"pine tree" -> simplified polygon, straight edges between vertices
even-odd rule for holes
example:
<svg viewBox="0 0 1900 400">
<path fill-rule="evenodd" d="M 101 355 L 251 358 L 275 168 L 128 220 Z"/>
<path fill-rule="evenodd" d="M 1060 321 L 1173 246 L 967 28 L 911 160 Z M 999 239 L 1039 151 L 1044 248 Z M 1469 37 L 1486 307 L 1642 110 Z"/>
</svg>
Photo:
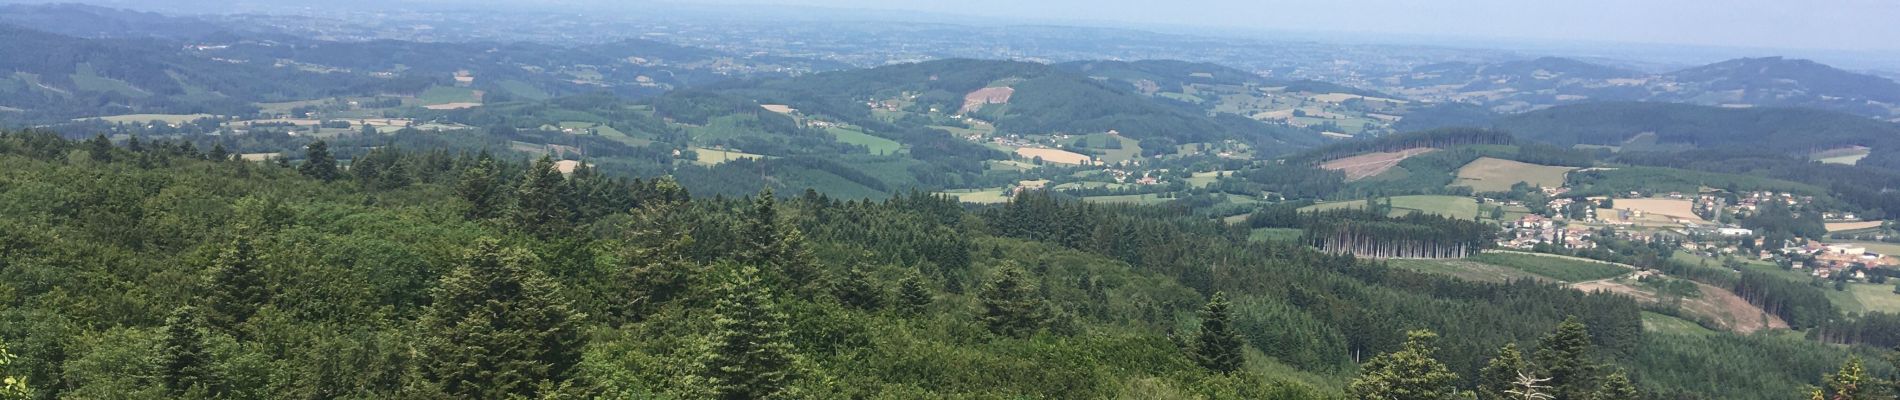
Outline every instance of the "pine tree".
<svg viewBox="0 0 1900 400">
<path fill-rule="evenodd" d="M 883 288 L 874 283 L 862 267 L 854 265 L 848 267 L 844 276 L 833 288 L 834 295 L 844 304 L 854 307 L 867 310 L 877 310 L 883 306 L 886 293 Z"/>
<path fill-rule="evenodd" d="M 335 158 L 330 153 L 326 142 L 319 140 L 306 145 L 305 162 L 298 167 L 300 173 L 304 176 L 328 182 L 336 180 L 340 175 Z"/>
<path fill-rule="evenodd" d="M 1009 265 L 1001 268 L 990 281 L 986 283 L 979 294 L 979 298 L 984 308 L 982 318 L 992 332 L 1001 335 L 1016 337 L 1026 337 L 1043 328 L 1047 320 L 1046 308 L 1035 286 L 1020 267 Z"/>
<path fill-rule="evenodd" d="M 1216 292 L 1200 312 L 1201 325 L 1198 337 L 1193 348 L 1193 357 L 1198 364 L 1210 370 L 1223 373 L 1237 371 L 1244 365 L 1243 344 L 1232 320 L 1229 302 L 1223 292 Z"/>
<path fill-rule="evenodd" d="M 933 295 L 919 276 L 913 274 L 906 277 L 899 282 L 898 299 L 898 306 L 902 312 L 912 315 L 921 313 L 935 300 Z"/>
<path fill-rule="evenodd" d="M 1553 393 L 1560 399 L 1584 399 L 1596 388 L 1592 379 L 1591 361 L 1589 357 L 1590 339 L 1587 329 L 1574 315 L 1559 324 L 1555 331 L 1543 338 L 1534 356 L 1535 363 L 1542 375 L 1550 379 L 1549 384 L 1553 389 Z"/>
<path fill-rule="evenodd" d="M 458 196 L 469 203 L 468 208 L 464 213 L 464 217 L 471 220 L 483 220 L 498 217 L 503 207 L 499 172 L 493 159 L 484 153 L 473 166 L 464 170 L 455 190 Z"/>
<path fill-rule="evenodd" d="M 1506 392 L 1512 389 L 1520 374 L 1528 373 L 1529 369 L 1520 351 L 1515 343 L 1506 343 L 1479 373 L 1477 391 L 1481 399 L 1505 399 L 1510 397 Z"/>
<path fill-rule="evenodd" d="M 750 266 L 736 268 L 721 289 L 721 296 L 714 308 L 714 333 L 711 339 L 711 351 L 702 364 L 701 375 L 710 383 L 713 397 L 721 399 L 769 399 L 782 397 L 791 378 L 793 348 L 788 340 L 789 332 L 785 315 L 777 311 L 770 288 L 760 282 L 758 269 Z"/>
<path fill-rule="evenodd" d="M 196 308 L 189 306 L 182 306 L 174 311 L 167 319 L 164 328 L 163 346 L 160 350 L 161 374 L 162 381 L 170 394 L 177 396 L 193 390 L 208 390 L 212 384 L 212 375 L 210 355 L 205 350 L 201 316 Z"/>
<path fill-rule="evenodd" d="M 567 205 L 568 197 L 566 179 L 556 168 L 551 157 L 544 156 L 533 164 L 525 173 L 516 198 L 515 220 L 517 227 L 540 238 L 548 238 L 560 236 L 566 232 L 572 214 Z"/>
<path fill-rule="evenodd" d="M 1591 398 L 1594 400 L 1638 400 L 1641 396 L 1639 391 L 1630 380 L 1625 372 L 1619 370 L 1611 373 L 1604 378 L 1602 383 Z"/>
<path fill-rule="evenodd" d="M 1349 384 L 1348 391 L 1352 398 L 1368 400 L 1447 400 L 1457 398 L 1455 384 L 1459 377 L 1434 357 L 1436 334 L 1425 330 L 1408 331 L 1408 339 L 1399 351 L 1379 355 L 1366 363 L 1361 376 Z"/>
<path fill-rule="evenodd" d="M 269 295 L 249 238 L 240 236 L 219 253 L 211 269 L 208 285 L 205 317 L 210 326 L 230 332 L 236 332 L 238 327 L 250 318 L 259 307 L 268 301 Z"/>
<path fill-rule="evenodd" d="M 433 302 L 418 325 L 424 336 L 424 373 L 451 396 L 461 398 L 539 397 L 539 385 L 549 383 L 557 385 L 565 381 L 578 361 L 583 343 L 577 322 L 585 317 L 573 312 L 554 281 L 532 267 L 537 258 L 523 250 L 502 247 L 495 239 L 480 239 L 456 267 L 443 277 L 433 293 Z"/>
</svg>

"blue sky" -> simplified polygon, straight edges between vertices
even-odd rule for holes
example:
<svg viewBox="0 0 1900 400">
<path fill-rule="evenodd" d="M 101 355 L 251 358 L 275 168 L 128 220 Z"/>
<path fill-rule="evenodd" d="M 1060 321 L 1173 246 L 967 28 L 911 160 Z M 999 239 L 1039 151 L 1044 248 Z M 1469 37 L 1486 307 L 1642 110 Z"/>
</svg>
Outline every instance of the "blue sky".
<svg viewBox="0 0 1900 400">
<path fill-rule="evenodd" d="M 1393 34 L 1474 38 L 1683 44 L 1738 47 L 1848 50 L 1900 50 L 1900 0 L 1601 0 L 1579 1 L 1503 0 L 1177 0 L 1162 1 L 1118 0 L 715 0 L 736 3 L 916 11 L 977 16 L 998 16 L 1106 25 L 1166 25 L 1237 29 Z"/>
</svg>

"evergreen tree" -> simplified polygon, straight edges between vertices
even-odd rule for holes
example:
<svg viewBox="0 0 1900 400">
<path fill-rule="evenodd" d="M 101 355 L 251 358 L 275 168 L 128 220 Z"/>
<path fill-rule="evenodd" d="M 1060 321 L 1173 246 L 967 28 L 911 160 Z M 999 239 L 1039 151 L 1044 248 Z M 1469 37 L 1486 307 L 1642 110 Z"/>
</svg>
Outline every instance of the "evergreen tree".
<svg viewBox="0 0 1900 400">
<path fill-rule="evenodd" d="M 300 173 L 307 177 L 328 182 L 333 181 L 340 177 L 336 159 L 331 155 L 326 142 L 319 140 L 306 145 L 305 162 L 298 167 Z"/>
<path fill-rule="evenodd" d="M 1035 286 L 1020 267 L 1009 265 L 1001 268 L 990 281 L 986 283 L 979 295 L 980 302 L 984 308 L 982 318 L 992 332 L 1001 335 L 1016 337 L 1026 337 L 1041 329 L 1047 321 L 1046 307 Z"/>
<path fill-rule="evenodd" d="M 178 396 L 194 390 L 212 390 L 212 375 L 210 355 L 205 348 L 202 317 L 195 307 L 183 306 L 174 311 L 167 319 L 164 328 L 164 336 L 159 356 L 161 364 L 161 378 L 171 396 Z"/>
<path fill-rule="evenodd" d="M 742 226 L 737 261 L 743 264 L 756 265 L 775 278 L 780 286 L 802 291 L 818 281 L 819 275 L 815 259 L 806 245 L 803 234 L 794 226 L 781 222 L 777 208 L 775 195 L 768 189 L 761 192 L 754 201 L 750 214 Z"/>
<path fill-rule="evenodd" d="M 473 166 L 464 170 L 456 186 L 455 193 L 469 203 L 463 217 L 472 220 L 482 220 L 494 218 L 500 215 L 503 205 L 500 177 L 495 161 L 484 152 Z"/>
<path fill-rule="evenodd" d="M 906 277 L 899 282 L 898 299 L 898 306 L 903 313 L 914 315 L 923 311 L 934 301 L 934 297 L 919 275 L 913 274 Z"/>
<path fill-rule="evenodd" d="M 1244 364 L 1243 344 L 1232 319 L 1229 303 L 1224 292 L 1216 292 L 1200 312 L 1201 325 L 1198 337 L 1193 348 L 1193 357 L 1199 365 L 1213 371 L 1225 373 L 1239 370 Z"/>
<path fill-rule="evenodd" d="M 540 238 L 551 238 L 565 234 L 572 214 L 566 203 L 569 196 L 565 177 L 557 170 L 551 157 L 545 156 L 534 163 L 525 173 L 516 197 L 515 220 L 517 227 Z"/>
<path fill-rule="evenodd" d="M 96 135 L 85 144 L 91 160 L 98 162 L 109 162 L 113 161 L 113 146 L 110 140 L 102 133 Z"/>
<path fill-rule="evenodd" d="M 1592 379 L 1591 361 L 1589 357 L 1590 339 L 1587 329 L 1574 315 L 1559 324 L 1555 331 L 1543 338 L 1534 356 L 1535 364 L 1545 377 L 1550 379 L 1549 383 L 1558 399 L 1584 399 L 1596 388 Z"/>
<path fill-rule="evenodd" d="M 214 162 L 220 162 L 229 161 L 230 156 L 231 156 L 227 149 L 220 143 L 214 143 L 214 145 L 208 154 L 207 159 Z"/>
<path fill-rule="evenodd" d="M 788 340 L 789 332 L 785 315 L 777 311 L 770 288 L 760 282 L 757 268 L 745 266 L 736 269 L 721 289 L 721 297 L 714 307 L 714 333 L 711 339 L 711 351 L 702 364 L 702 376 L 710 383 L 713 397 L 721 399 L 768 399 L 784 397 L 793 367 L 792 346 Z"/>
<path fill-rule="evenodd" d="M 1455 386 L 1458 377 L 1441 362 L 1434 358 L 1436 334 L 1426 330 L 1408 331 L 1408 339 L 1399 351 L 1379 355 L 1366 363 L 1361 376 L 1349 384 L 1348 391 L 1352 398 L 1366 400 L 1446 400 L 1458 398 Z"/>
<path fill-rule="evenodd" d="M 1638 400 L 1641 396 L 1639 391 L 1630 380 L 1625 372 L 1619 370 L 1611 373 L 1604 378 L 1602 383 L 1593 396 L 1592 400 Z"/>
<path fill-rule="evenodd" d="M 1477 385 L 1477 392 L 1481 399 L 1504 399 L 1509 398 L 1507 391 L 1511 390 L 1521 374 L 1528 373 L 1529 369 L 1524 360 L 1520 351 L 1515 343 L 1508 343 L 1501 348 L 1496 356 L 1490 360 L 1484 368 L 1480 370 Z"/>
<path fill-rule="evenodd" d="M 623 249 L 621 255 L 626 264 L 624 272 L 628 290 L 632 292 L 631 302 L 618 311 L 625 320 L 637 320 L 646 311 L 685 295 L 701 274 L 701 269 L 686 257 L 687 248 L 693 244 L 692 236 L 685 232 L 684 221 L 678 219 L 683 208 L 680 203 L 662 202 L 650 202 L 633 211 L 631 220 L 624 227 Z"/>
<path fill-rule="evenodd" d="M 432 294 L 434 300 L 419 324 L 424 341 L 424 373 L 448 394 L 458 398 L 538 397 L 540 385 L 563 383 L 579 359 L 583 343 L 577 324 L 584 316 L 572 312 L 556 283 L 534 268 L 535 256 L 523 250 L 502 247 L 495 239 L 480 239 L 455 268 L 443 277 Z"/>
<path fill-rule="evenodd" d="M 206 319 L 210 326 L 236 333 L 238 327 L 251 317 L 259 307 L 268 301 L 269 293 L 249 238 L 241 236 L 220 252 L 211 269 L 206 296 Z"/>
<path fill-rule="evenodd" d="M 875 310 L 881 308 L 884 303 L 886 292 L 869 277 L 862 267 L 854 265 L 848 267 L 843 278 L 837 282 L 833 290 L 835 296 L 844 304 L 866 310 Z"/>
<path fill-rule="evenodd" d="M 1878 385 L 1875 380 L 1869 377 L 1861 359 L 1857 355 L 1847 360 L 1837 372 L 1824 377 L 1824 393 L 1827 400 L 1871 400 L 1879 398 L 1875 393 Z"/>
</svg>

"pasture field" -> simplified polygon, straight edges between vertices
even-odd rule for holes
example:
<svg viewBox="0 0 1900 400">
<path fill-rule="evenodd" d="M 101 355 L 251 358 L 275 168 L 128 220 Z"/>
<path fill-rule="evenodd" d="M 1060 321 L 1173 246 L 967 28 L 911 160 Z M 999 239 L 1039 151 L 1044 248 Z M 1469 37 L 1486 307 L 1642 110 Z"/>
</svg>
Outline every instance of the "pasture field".
<svg viewBox="0 0 1900 400">
<path fill-rule="evenodd" d="M 1186 181 L 1190 186 L 1198 188 L 1206 187 L 1214 183 L 1218 180 L 1218 175 L 1222 173 L 1232 173 L 1235 171 L 1209 171 L 1207 172 L 1198 172 L 1192 173 L 1191 177 L 1187 178 Z"/>
<path fill-rule="evenodd" d="M 1165 203 L 1174 199 L 1160 197 L 1160 194 L 1142 194 L 1138 195 L 1120 195 L 1083 197 L 1082 200 L 1090 202 L 1110 204 L 1135 204 L 1148 205 Z"/>
<path fill-rule="evenodd" d="M 1416 148 L 1393 152 L 1386 152 L 1370 153 L 1331 160 L 1321 164 L 1320 168 L 1345 172 L 1347 181 L 1354 181 L 1377 175 L 1395 166 L 1401 161 L 1410 157 L 1431 152 L 1437 150 L 1432 148 Z"/>
<path fill-rule="evenodd" d="M 697 155 L 697 159 L 693 162 L 703 165 L 715 165 L 726 162 L 741 159 L 762 159 L 767 157 L 760 155 L 731 151 L 701 148 L 691 148 Z"/>
<path fill-rule="evenodd" d="M 1391 259 L 1385 261 L 1392 267 L 1448 276 L 1469 281 L 1501 283 L 1515 280 L 1528 279 L 1543 281 L 1552 281 L 1553 279 L 1518 269 L 1466 259 Z"/>
<path fill-rule="evenodd" d="M 955 198 L 961 202 L 980 204 L 998 204 L 1008 202 L 1011 198 L 1004 193 L 1005 188 L 996 188 L 966 189 L 950 190 L 938 193 Z"/>
<path fill-rule="evenodd" d="M 1092 159 L 1090 156 L 1058 149 L 1048 148 L 1041 148 L 1023 147 L 1014 149 L 1015 154 L 1024 159 L 1031 159 L 1040 158 L 1045 162 L 1051 162 L 1064 164 L 1083 165 L 1092 163 Z"/>
<path fill-rule="evenodd" d="M 1862 159 L 1871 154 L 1871 149 L 1864 146 L 1854 146 L 1840 149 L 1833 149 L 1814 152 L 1809 155 L 1809 160 L 1830 164 L 1836 164 L 1853 165 L 1858 163 Z"/>
<path fill-rule="evenodd" d="M 155 121 L 162 122 L 168 124 L 181 124 L 204 118 L 216 117 L 215 115 L 207 114 L 129 114 L 125 115 L 120 115 L 85 118 L 81 118 L 76 120 L 98 119 L 113 123 L 127 123 L 134 122 L 145 123 Z"/>
<path fill-rule="evenodd" d="M 1139 145 L 1139 141 L 1119 135 L 1111 135 L 1103 133 L 1073 136 L 1066 144 L 1098 150 L 1102 153 L 1100 160 L 1105 163 L 1116 163 L 1138 159 L 1143 149 Z M 1119 142 L 1120 148 L 1110 149 L 1099 146 L 1106 140 L 1114 140 Z"/>
<path fill-rule="evenodd" d="M 1392 207 L 1392 215 L 1396 216 L 1416 212 L 1446 216 L 1461 219 L 1475 219 L 1479 214 L 1479 205 L 1471 197 L 1439 195 L 1411 195 L 1391 197 Z M 1302 208 L 1300 211 L 1326 210 L 1342 208 L 1362 208 L 1366 206 L 1366 200 L 1353 200 L 1349 201 L 1322 203 Z"/>
<path fill-rule="evenodd" d="M 1615 199 L 1613 205 L 1615 209 L 1626 209 L 1644 212 L 1642 213 L 1667 216 L 1700 223 L 1708 222 L 1693 212 L 1693 204 L 1692 200 L 1680 199 L 1647 198 L 1643 199 Z"/>
<path fill-rule="evenodd" d="M 1560 187 L 1564 184 L 1567 173 L 1576 168 L 1540 165 L 1487 157 L 1481 157 L 1460 168 L 1457 173 L 1457 178 L 1450 186 L 1470 186 L 1474 192 L 1496 192 L 1509 191 L 1518 181 L 1541 187 Z"/>
<path fill-rule="evenodd" d="M 1283 241 L 1287 242 L 1298 241 L 1304 230 L 1293 228 L 1257 228 L 1250 232 L 1249 239 L 1255 241 Z"/>
<path fill-rule="evenodd" d="M 448 86 L 436 86 L 430 88 L 419 95 L 417 99 L 426 105 L 442 105 L 458 103 L 480 103 L 480 92 L 473 89 Z"/>
<path fill-rule="evenodd" d="M 1890 313 L 1900 312 L 1900 294 L 1894 293 L 1895 284 L 1850 284 L 1847 291 L 1858 304 L 1859 309 L 1854 312 L 1869 312 L 1876 311 Z"/>
<path fill-rule="evenodd" d="M 856 129 L 837 127 L 830 127 L 825 129 L 832 134 L 840 142 L 867 147 L 870 153 L 879 155 L 894 154 L 901 150 L 901 144 L 893 140 L 868 134 Z"/>
<path fill-rule="evenodd" d="M 1481 253 L 1468 258 L 1468 260 L 1506 267 L 1557 280 L 1568 282 L 1580 282 L 1613 278 L 1627 274 L 1632 270 L 1621 266 L 1597 262 L 1549 256 L 1514 253 Z"/>
</svg>

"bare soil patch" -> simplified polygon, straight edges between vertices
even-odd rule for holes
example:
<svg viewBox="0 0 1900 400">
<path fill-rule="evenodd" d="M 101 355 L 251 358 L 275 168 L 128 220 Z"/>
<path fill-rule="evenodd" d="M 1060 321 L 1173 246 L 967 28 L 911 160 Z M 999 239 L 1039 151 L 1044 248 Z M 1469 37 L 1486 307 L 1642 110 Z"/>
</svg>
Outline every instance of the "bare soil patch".
<svg viewBox="0 0 1900 400">
<path fill-rule="evenodd" d="M 1433 148 L 1414 148 L 1393 152 L 1384 152 L 1363 154 L 1329 161 L 1319 165 L 1324 169 L 1345 171 L 1347 181 L 1353 181 L 1381 174 L 1395 166 L 1406 158 L 1438 150 Z"/>
</svg>

